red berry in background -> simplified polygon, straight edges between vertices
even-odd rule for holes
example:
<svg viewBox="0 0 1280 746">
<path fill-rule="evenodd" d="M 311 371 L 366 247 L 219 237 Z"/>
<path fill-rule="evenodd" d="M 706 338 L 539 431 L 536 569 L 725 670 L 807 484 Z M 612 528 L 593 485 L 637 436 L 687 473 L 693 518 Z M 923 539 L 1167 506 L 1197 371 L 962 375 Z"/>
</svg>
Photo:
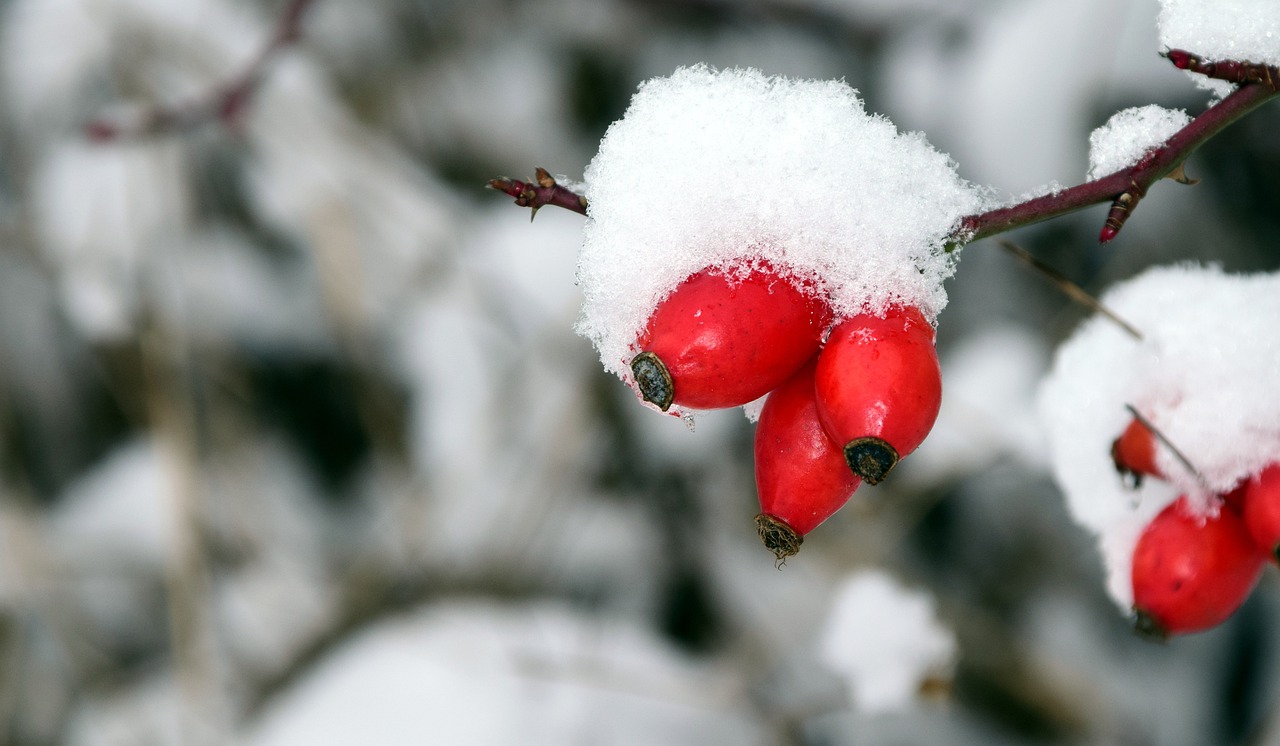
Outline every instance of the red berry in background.
<svg viewBox="0 0 1280 746">
<path fill-rule="evenodd" d="M 1134 488 L 1140 486 L 1143 476 L 1154 476 L 1158 478 L 1163 477 L 1156 464 L 1156 437 L 1150 429 L 1135 416 L 1120 436 L 1112 443 L 1111 454 L 1116 470 L 1123 476 L 1131 479 Z"/>
<path fill-rule="evenodd" d="M 815 362 L 811 361 L 768 396 L 759 419 L 755 435 L 755 475 L 761 511 L 756 520 L 761 540 L 780 560 L 797 552 L 804 536 L 833 514 L 848 501 L 861 482 L 847 467 L 840 448 L 824 431 L 818 419 L 814 393 Z"/>
<path fill-rule="evenodd" d="M 900 459 L 914 450 L 925 438 L 935 422 L 941 402 L 941 374 L 934 342 L 934 330 L 916 308 L 891 308 L 883 318 L 861 313 L 837 324 L 820 355 L 815 380 L 819 416 L 829 435 L 841 445 L 848 467 L 869 484 L 878 484 Z"/>
<path fill-rule="evenodd" d="M 1277 548 L 1280 543 L 1280 462 L 1269 466 L 1258 474 L 1250 478 L 1241 488 L 1241 499 L 1244 522 L 1258 547 L 1274 557 L 1280 558 Z"/>
<path fill-rule="evenodd" d="M 1170 635 L 1201 631 L 1223 622 L 1242 604 L 1256 583 L 1264 565 L 1265 555 L 1258 549 L 1240 517 L 1233 510 L 1219 509 L 1216 515 L 1202 516 L 1192 511 L 1185 496 L 1177 499 L 1156 516 L 1144 530 L 1135 546 L 1132 564 L 1132 579 L 1137 630 L 1143 635 L 1163 639 Z"/>
<path fill-rule="evenodd" d="M 645 399 L 665 411 L 673 404 L 700 410 L 739 406 L 760 398 L 789 377 L 818 350 L 821 334 L 831 318 L 824 302 L 766 266 L 752 269 L 744 278 L 712 269 L 693 274 L 656 308 L 638 344 L 642 352 L 630 362 L 638 388 Z"/>
</svg>

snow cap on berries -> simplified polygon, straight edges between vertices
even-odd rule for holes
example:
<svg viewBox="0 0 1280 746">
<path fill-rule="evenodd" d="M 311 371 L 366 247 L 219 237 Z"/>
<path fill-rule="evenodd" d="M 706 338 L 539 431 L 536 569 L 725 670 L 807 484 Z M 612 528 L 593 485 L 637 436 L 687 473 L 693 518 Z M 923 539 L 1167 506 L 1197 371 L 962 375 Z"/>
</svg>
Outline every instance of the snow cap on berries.
<svg viewBox="0 0 1280 746">
<path fill-rule="evenodd" d="M 1074 519 L 1096 534 L 1107 566 L 1109 592 L 1122 607 L 1131 605 L 1130 567 L 1133 547 L 1148 522 L 1180 494 L 1188 494 L 1192 505 L 1205 512 L 1217 509 L 1215 494 L 1223 494 L 1280 457 L 1280 389 L 1276 385 L 1280 362 L 1280 336 L 1274 325 L 1280 314 L 1280 274 L 1226 275 L 1220 268 L 1187 265 L 1152 269 L 1111 289 L 1101 301 L 1144 334 L 1139 342 L 1107 318 L 1093 317 L 1057 350 L 1052 370 L 1040 387 L 1039 410 L 1049 436 L 1053 469 Z M 1147 478 L 1137 490 L 1128 489 L 1113 465 L 1109 448 L 1132 418 L 1125 405 L 1132 405 L 1185 455 L 1197 473 L 1191 472 L 1167 446 L 1157 444 L 1157 465 L 1168 480 Z"/>
<path fill-rule="evenodd" d="M 1192 120 L 1185 111 L 1166 109 L 1157 105 L 1125 109 L 1116 113 L 1102 126 L 1094 130 L 1090 135 L 1089 166 L 1087 179 L 1094 180 L 1137 164 L 1147 152 L 1160 146 Z"/>
<path fill-rule="evenodd" d="M 1230 60 L 1280 65 L 1280 4 L 1273 0 L 1161 0 L 1161 9 L 1157 21 L 1160 45 L 1165 49 L 1183 49 L 1210 62 Z M 1197 74 L 1191 74 L 1196 83 L 1223 96 L 1233 87 L 1225 81 L 1213 80 Z"/>
<path fill-rule="evenodd" d="M 887 119 L 866 113 L 855 91 L 842 82 L 772 78 L 752 69 L 715 70 L 698 65 L 642 84 L 624 117 L 609 128 L 585 174 L 589 213 L 577 275 L 586 299 L 577 329 L 596 344 L 606 368 L 626 378 L 637 338 L 655 307 L 685 278 L 708 267 L 743 267 L 764 261 L 825 292 L 838 316 L 903 303 L 918 306 L 931 321 L 947 301 L 941 282 L 953 272 L 953 259 L 942 247 L 962 216 L 982 210 L 987 194 L 958 177 L 951 158 L 931 147 L 919 133 L 900 133 Z"/>
</svg>

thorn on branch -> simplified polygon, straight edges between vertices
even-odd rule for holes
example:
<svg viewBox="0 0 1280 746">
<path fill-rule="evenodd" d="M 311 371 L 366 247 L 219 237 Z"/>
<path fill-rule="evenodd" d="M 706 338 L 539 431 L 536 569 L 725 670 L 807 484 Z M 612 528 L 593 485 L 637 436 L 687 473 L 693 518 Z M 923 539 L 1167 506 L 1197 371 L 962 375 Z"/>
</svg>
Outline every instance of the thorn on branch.
<svg viewBox="0 0 1280 746">
<path fill-rule="evenodd" d="M 559 184 L 545 169 L 538 167 L 535 171 L 534 181 L 527 182 L 502 176 L 491 180 L 486 184 L 490 188 L 504 193 L 514 198 L 517 205 L 531 208 L 531 220 L 543 206 L 551 205 L 586 215 L 588 203 L 586 198 Z"/>
<path fill-rule="evenodd" d="M 1280 68 L 1260 63 L 1230 60 L 1209 62 L 1190 52 L 1180 49 L 1172 49 L 1162 54 L 1178 68 L 1203 75 L 1210 78 L 1222 80 L 1239 85 L 1254 83 L 1265 85 L 1273 91 L 1280 91 Z"/>
</svg>

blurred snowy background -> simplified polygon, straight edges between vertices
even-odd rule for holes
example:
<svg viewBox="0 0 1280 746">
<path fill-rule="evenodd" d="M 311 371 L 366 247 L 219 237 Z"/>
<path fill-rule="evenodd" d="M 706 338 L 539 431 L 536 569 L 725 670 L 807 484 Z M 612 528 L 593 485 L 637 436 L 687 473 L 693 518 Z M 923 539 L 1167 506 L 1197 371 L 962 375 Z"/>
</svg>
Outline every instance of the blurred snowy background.
<svg viewBox="0 0 1280 746">
<path fill-rule="evenodd" d="M 1160 647 L 1137 639 L 1104 592 L 1100 560 L 1048 477 L 1031 402 L 1052 350 L 1082 313 L 988 240 L 966 248 L 938 334 L 947 395 L 935 433 L 886 485 L 861 491 L 780 571 L 755 537 L 750 425 L 739 411 L 701 416 L 695 430 L 641 408 L 571 328 L 581 299 L 573 281 L 582 217 L 548 208 L 537 219 L 481 185 L 498 174 L 527 178 L 537 165 L 576 180 L 640 81 L 695 62 L 849 81 L 875 110 L 955 156 L 963 176 L 1011 195 L 1084 179 L 1089 132 L 1119 108 L 1153 103 L 1200 112 L 1207 95 L 1156 55 L 1156 0 L 313 0 L 297 42 L 276 56 L 238 119 L 94 143 L 83 130 L 90 119 L 128 124 L 216 89 L 245 69 L 276 29 L 284 0 L 0 0 L 0 742 L 16 744 L 481 744 L 1280 743 L 1280 600 L 1274 568 L 1241 612 L 1221 628 Z M 1280 110 L 1273 104 L 1236 125 L 1189 161 L 1199 187 L 1156 186 L 1114 245 L 1096 246 L 1104 206 L 1011 236 L 1095 293 L 1152 265 L 1191 259 L 1221 262 L 1229 271 L 1275 270 L 1280 191 Z"/>
</svg>

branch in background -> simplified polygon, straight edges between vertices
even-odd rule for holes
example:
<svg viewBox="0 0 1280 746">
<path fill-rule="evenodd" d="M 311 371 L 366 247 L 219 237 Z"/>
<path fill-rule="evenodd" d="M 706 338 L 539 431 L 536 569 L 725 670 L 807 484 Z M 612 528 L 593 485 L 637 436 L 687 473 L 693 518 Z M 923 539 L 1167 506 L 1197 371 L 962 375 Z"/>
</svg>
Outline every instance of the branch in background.
<svg viewBox="0 0 1280 746">
<path fill-rule="evenodd" d="M 1076 211 L 1095 204 L 1111 201 L 1112 205 L 1099 237 L 1100 243 L 1106 243 L 1116 236 L 1150 186 L 1165 176 L 1190 184 L 1181 170 L 1182 162 L 1200 145 L 1258 106 L 1276 96 L 1280 77 L 1273 74 L 1275 68 L 1249 63 L 1230 62 L 1204 63 L 1197 57 L 1181 50 L 1172 50 L 1166 54 L 1176 66 L 1224 79 L 1244 82 L 1242 86 L 1204 112 L 1158 147 L 1150 151 L 1135 165 L 1102 178 L 1048 195 L 962 219 L 958 237 L 963 242 L 979 239 Z"/>
<path fill-rule="evenodd" d="M 538 167 L 535 172 L 535 182 L 529 183 L 504 177 L 496 178 L 487 183 L 488 187 L 504 193 L 514 198 L 517 205 L 531 207 L 531 221 L 540 208 L 547 205 L 552 205 L 586 215 L 588 202 L 586 198 L 557 183 L 545 169 Z"/>
<path fill-rule="evenodd" d="M 289 0 L 277 22 L 275 30 L 267 43 L 239 75 L 202 96 L 190 101 L 165 107 L 157 107 L 141 112 L 136 120 L 126 122 L 110 117 L 95 118 L 84 125 L 84 133 L 92 141 L 102 143 L 170 132 L 188 131 L 209 122 L 218 122 L 229 128 L 236 128 L 242 120 L 270 64 L 280 53 L 300 40 L 302 19 L 314 0 Z"/>
</svg>

